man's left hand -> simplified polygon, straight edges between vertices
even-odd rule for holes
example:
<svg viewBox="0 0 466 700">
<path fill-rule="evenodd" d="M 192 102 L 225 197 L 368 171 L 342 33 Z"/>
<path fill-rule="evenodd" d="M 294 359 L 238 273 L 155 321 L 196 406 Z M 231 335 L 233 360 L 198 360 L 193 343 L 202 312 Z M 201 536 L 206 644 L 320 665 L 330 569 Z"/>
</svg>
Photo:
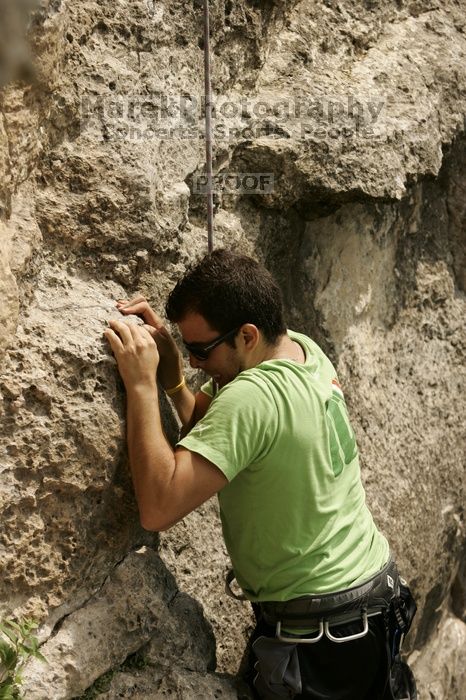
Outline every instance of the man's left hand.
<svg viewBox="0 0 466 700">
<path fill-rule="evenodd" d="M 153 329 L 146 325 L 143 326 L 112 320 L 109 323 L 110 328 L 106 329 L 104 334 L 110 344 L 118 365 L 119 370 L 127 391 L 139 387 L 156 386 L 156 373 L 160 358 L 156 344 L 152 336 Z"/>
</svg>

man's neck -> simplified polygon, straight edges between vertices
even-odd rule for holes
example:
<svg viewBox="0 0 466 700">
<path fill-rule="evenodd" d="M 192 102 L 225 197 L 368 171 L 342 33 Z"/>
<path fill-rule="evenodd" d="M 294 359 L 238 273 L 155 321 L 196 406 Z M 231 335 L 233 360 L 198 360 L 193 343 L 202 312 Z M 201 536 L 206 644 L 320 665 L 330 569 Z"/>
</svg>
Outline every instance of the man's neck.
<svg viewBox="0 0 466 700">
<path fill-rule="evenodd" d="M 305 355 L 301 346 L 285 334 L 279 338 L 275 345 L 263 344 L 257 348 L 257 359 L 251 367 L 268 360 L 279 359 L 289 359 L 301 363 L 305 363 Z"/>
</svg>

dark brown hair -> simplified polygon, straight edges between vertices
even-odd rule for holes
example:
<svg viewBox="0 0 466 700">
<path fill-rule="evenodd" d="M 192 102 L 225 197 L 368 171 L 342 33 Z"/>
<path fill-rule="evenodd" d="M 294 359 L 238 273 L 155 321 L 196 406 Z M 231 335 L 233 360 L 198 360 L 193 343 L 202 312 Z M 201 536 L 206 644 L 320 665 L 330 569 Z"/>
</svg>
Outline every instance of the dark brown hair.
<svg viewBox="0 0 466 700">
<path fill-rule="evenodd" d="M 170 293 L 166 306 L 166 314 L 168 319 L 173 322 L 181 321 L 189 312 L 196 312 L 203 316 L 212 328 L 222 334 L 245 323 L 254 324 L 263 334 L 267 343 L 274 345 L 280 335 L 286 334 L 286 325 L 284 320 L 282 295 L 279 287 L 268 270 L 251 257 L 234 253 L 224 249 L 218 249 L 204 257 L 190 268 Z M 234 346 L 234 339 L 230 344 Z"/>
</svg>

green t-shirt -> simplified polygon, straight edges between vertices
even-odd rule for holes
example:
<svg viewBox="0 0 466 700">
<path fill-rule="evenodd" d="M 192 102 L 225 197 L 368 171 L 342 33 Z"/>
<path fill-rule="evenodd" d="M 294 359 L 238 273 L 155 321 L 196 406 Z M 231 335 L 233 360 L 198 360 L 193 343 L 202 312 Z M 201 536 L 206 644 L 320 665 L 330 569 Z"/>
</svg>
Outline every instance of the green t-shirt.
<svg viewBox="0 0 466 700">
<path fill-rule="evenodd" d="M 389 556 L 388 542 L 376 527 L 365 503 L 365 495 L 361 481 L 357 447 L 335 370 L 321 349 L 308 336 L 288 331 L 288 335 L 302 346 L 306 356 L 304 365 L 287 359 L 269 360 L 241 373 L 217 393 L 204 417 L 178 444 L 207 458 L 225 474 L 229 482 L 218 494 L 224 537 L 236 577 L 246 596 L 252 601 L 287 600 L 304 595 L 335 591 L 363 582 L 383 567 Z M 203 386 L 203 391 L 213 394 L 210 382 Z"/>
</svg>

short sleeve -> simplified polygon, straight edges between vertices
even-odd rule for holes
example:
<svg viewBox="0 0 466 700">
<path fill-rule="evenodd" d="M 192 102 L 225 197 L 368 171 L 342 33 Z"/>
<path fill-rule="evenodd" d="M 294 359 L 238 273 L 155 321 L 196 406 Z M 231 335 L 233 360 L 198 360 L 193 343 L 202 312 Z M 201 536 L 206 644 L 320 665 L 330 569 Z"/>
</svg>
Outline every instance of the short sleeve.
<svg viewBox="0 0 466 700">
<path fill-rule="evenodd" d="M 214 380 L 210 379 L 208 381 L 203 384 L 200 388 L 200 391 L 207 395 L 207 396 L 212 397 L 214 396 L 213 385 L 213 381 Z"/>
<path fill-rule="evenodd" d="M 203 456 L 217 466 L 230 481 L 245 468 L 263 459 L 269 452 L 274 442 L 277 429 L 277 409 L 269 390 L 263 381 L 240 375 L 216 395 L 205 415 L 177 445 Z"/>
</svg>

